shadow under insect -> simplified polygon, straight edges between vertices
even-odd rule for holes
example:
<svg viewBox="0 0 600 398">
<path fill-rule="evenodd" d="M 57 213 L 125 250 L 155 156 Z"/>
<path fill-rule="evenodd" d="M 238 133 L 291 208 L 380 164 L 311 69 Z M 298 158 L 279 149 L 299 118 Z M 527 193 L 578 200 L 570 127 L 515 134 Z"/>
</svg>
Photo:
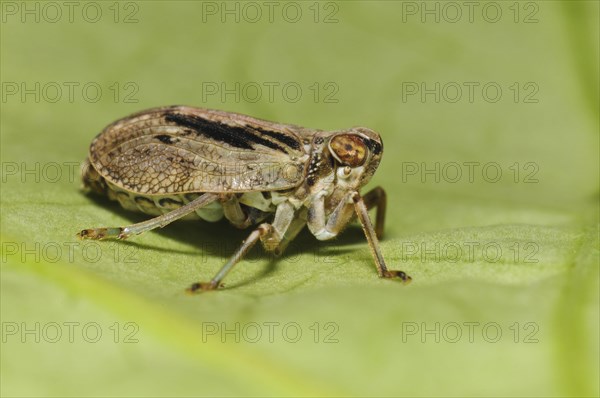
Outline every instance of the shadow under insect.
<svg viewBox="0 0 600 398">
<path fill-rule="evenodd" d="M 245 229 L 236 228 L 224 219 L 217 222 L 210 222 L 199 220 L 179 220 L 162 228 L 150 231 L 166 238 L 175 240 L 193 247 L 198 250 L 184 250 L 158 247 L 144 243 L 144 236 L 135 236 L 125 240 L 118 240 L 119 244 L 135 247 L 140 250 L 149 250 L 165 254 L 173 253 L 198 256 L 198 264 L 205 264 L 208 258 L 221 258 L 224 262 L 231 257 L 255 226 L 251 226 Z M 272 252 L 265 251 L 260 243 L 252 248 L 241 261 L 248 263 L 269 260 L 267 266 L 255 275 L 245 281 L 229 284 L 226 287 L 236 287 L 249 284 L 272 273 L 278 265 L 283 262 L 292 264 L 299 263 L 300 256 L 312 256 L 314 262 L 324 264 L 345 262 L 356 249 L 349 246 L 365 242 L 364 235 L 359 225 L 352 223 L 338 238 L 326 242 L 317 240 L 306 228 L 293 240 L 281 255 L 276 255 Z M 93 193 L 87 193 L 86 198 L 95 204 L 109 209 L 126 220 L 122 225 L 138 223 L 150 219 L 152 216 L 124 209 L 119 203 Z"/>
</svg>

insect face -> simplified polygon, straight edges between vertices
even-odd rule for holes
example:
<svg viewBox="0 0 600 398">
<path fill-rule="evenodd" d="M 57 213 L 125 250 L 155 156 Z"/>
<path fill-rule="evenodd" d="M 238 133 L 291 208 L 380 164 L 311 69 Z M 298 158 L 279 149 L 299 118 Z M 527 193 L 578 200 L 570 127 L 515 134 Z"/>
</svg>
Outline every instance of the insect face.
<svg viewBox="0 0 600 398">
<path fill-rule="evenodd" d="M 370 129 L 358 127 L 340 133 L 333 136 L 329 141 L 328 148 L 332 156 L 337 162 L 337 167 L 336 174 L 339 184 L 356 189 L 366 184 L 375 172 L 379 164 L 383 150 L 383 146 L 380 136 Z"/>
</svg>

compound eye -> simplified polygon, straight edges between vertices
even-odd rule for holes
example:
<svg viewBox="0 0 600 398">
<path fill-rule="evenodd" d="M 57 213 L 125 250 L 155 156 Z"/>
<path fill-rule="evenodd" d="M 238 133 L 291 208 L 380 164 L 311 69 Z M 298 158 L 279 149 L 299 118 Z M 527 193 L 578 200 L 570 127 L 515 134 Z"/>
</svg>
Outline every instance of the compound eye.
<svg viewBox="0 0 600 398">
<path fill-rule="evenodd" d="M 343 169 L 343 175 L 346 177 L 348 177 L 351 173 L 352 170 L 351 167 L 347 166 L 346 165 Z"/>
<path fill-rule="evenodd" d="M 332 154 L 338 161 L 344 165 L 352 167 L 356 167 L 361 165 L 365 162 L 367 151 L 366 145 L 360 136 L 352 134 L 339 134 L 332 138 L 329 144 L 329 148 Z"/>
</svg>

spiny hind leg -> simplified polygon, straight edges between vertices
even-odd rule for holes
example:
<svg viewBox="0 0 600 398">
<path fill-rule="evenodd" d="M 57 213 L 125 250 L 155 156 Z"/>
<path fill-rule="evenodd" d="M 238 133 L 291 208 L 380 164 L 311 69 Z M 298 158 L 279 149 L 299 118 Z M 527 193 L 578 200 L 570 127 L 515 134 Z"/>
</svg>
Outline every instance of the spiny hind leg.
<svg viewBox="0 0 600 398">
<path fill-rule="evenodd" d="M 108 227 L 85 229 L 78 233 L 77 236 L 82 239 L 93 239 L 97 240 L 110 238 L 125 239 L 134 235 L 138 235 L 150 230 L 157 228 L 161 228 L 217 200 L 219 195 L 211 193 L 205 193 L 192 201 L 181 207 L 170 212 L 143 222 L 124 227 Z"/>
</svg>

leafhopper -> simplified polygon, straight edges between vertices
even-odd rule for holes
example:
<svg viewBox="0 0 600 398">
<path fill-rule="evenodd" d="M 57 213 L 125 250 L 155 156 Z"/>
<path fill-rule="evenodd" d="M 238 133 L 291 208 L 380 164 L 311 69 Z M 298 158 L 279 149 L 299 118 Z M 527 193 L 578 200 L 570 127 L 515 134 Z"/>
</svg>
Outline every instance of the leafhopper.
<svg viewBox="0 0 600 398">
<path fill-rule="evenodd" d="M 398 278 L 405 282 L 412 280 L 405 272 L 387 269 L 378 241 L 383 235 L 386 201 L 385 191 L 379 186 L 361 196 L 360 190 L 373 176 L 383 155 L 383 144 L 380 135 L 368 128 L 360 127 L 336 131 L 325 131 L 267 121 L 236 113 L 185 106 L 171 106 L 146 110 L 116 121 L 108 126 L 92 141 L 88 156 L 82 168 L 82 179 L 85 188 L 119 202 L 125 209 L 142 212 L 156 217 L 146 221 L 124 227 L 111 227 L 84 229 L 77 236 L 86 239 L 125 239 L 168 224 L 179 219 L 198 219 L 214 223 L 225 217 L 236 228 L 253 228 L 252 232 L 210 281 L 194 283 L 186 290 L 191 293 L 216 289 L 223 286 L 222 281 L 229 272 L 260 239 L 266 251 L 279 255 L 306 225 L 317 240 L 328 240 L 336 237 L 356 216 L 361 224 L 369 245 L 379 276 L 383 278 Z M 377 211 L 374 228 L 367 211 L 375 207 Z"/>
</svg>

